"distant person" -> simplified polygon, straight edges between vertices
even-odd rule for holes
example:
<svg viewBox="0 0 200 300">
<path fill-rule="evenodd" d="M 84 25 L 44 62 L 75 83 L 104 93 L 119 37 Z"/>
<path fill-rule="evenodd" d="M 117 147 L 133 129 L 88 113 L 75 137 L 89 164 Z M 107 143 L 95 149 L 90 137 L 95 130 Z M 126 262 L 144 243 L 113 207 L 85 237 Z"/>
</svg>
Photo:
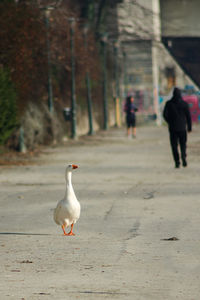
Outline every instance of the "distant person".
<svg viewBox="0 0 200 300">
<path fill-rule="evenodd" d="M 180 88 L 175 87 L 173 92 L 173 96 L 170 100 L 166 102 L 163 113 L 164 118 L 168 124 L 169 130 L 170 142 L 173 156 L 175 163 L 175 168 L 180 168 L 180 160 L 179 156 L 178 145 L 180 145 L 182 163 L 183 167 L 187 166 L 186 154 L 187 132 L 191 132 L 192 128 L 191 117 L 188 104 L 182 100 Z"/>
<path fill-rule="evenodd" d="M 128 138 L 135 137 L 136 137 L 136 116 L 135 114 L 138 110 L 134 103 L 134 97 L 132 96 L 128 96 L 126 99 L 125 105 L 124 107 L 124 111 L 126 114 L 126 118 L 127 132 Z"/>
</svg>

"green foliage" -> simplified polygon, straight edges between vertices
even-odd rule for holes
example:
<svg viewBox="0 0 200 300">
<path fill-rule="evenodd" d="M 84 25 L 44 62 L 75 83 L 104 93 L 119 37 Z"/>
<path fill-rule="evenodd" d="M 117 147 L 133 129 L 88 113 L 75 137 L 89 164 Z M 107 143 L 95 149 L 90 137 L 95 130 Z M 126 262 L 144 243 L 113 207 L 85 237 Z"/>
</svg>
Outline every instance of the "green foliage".
<svg viewBox="0 0 200 300">
<path fill-rule="evenodd" d="M 0 0 L 0 2 L 1 4 L 14 3 L 14 0 Z"/>
<path fill-rule="evenodd" d="M 95 0 L 85 0 L 84 4 L 82 8 L 82 17 L 88 20 L 90 23 L 94 22 L 95 16 Z"/>
<path fill-rule="evenodd" d="M 107 14 L 107 10 L 110 5 L 111 5 L 110 0 L 109 1 L 105 0 L 85 0 L 83 5 L 82 8 L 82 17 L 88 20 L 91 26 L 95 29 L 97 36 L 99 35 L 106 30 L 105 18 Z"/>
<path fill-rule="evenodd" d="M 3 68 L 0 68 L 0 144 L 4 144 L 11 134 L 17 125 L 16 101 L 16 92 L 13 85 L 12 81 L 11 81 L 9 72 L 4 70 Z"/>
</svg>

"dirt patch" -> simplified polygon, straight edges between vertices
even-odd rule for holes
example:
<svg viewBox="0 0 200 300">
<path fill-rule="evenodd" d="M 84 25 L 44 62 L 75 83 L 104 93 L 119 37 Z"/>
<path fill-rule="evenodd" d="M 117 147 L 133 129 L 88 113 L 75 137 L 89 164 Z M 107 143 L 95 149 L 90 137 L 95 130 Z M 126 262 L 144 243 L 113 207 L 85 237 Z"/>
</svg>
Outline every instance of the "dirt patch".
<svg viewBox="0 0 200 300">
<path fill-rule="evenodd" d="M 25 154 L 13 151 L 2 154 L 1 153 L 0 166 L 15 166 L 26 165 L 35 164 L 37 160 L 37 159 L 42 152 L 41 150 L 37 150 L 33 151 L 30 151 Z"/>
</svg>

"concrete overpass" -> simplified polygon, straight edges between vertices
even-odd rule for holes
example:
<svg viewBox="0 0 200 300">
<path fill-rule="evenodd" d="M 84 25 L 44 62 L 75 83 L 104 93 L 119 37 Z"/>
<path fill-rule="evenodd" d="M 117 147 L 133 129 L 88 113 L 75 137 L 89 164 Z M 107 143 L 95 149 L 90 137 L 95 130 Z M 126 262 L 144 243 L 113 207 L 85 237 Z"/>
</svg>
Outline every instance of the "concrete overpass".
<svg viewBox="0 0 200 300">
<path fill-rule="evenodd" d="M 200 87 L 200 22 L 199 16 L 200 6 L 200 0 L 160 0 L 160 8 L 161 30 L 161 35 L 163 43 L 170 53 L 188 76 Z"/>
<path fill-rule="evenodd" d="M 143 105 L 144 111 L 153 112 L 157 115 L 158 124 L 160 120 L 161 107 L 160 102 L 171 95 L 172 88 L 176 85 L 183 89 L 188 85 L 193 85 L 195 88 L 200 87 L 200 74 L 199 70 L 200 62 L 200 27 L 199 16 L 200 0 L 120 0 L 115 7 L 111 7 L 106 24 L 110 40 L 113 41 L 118 40 L 122 52 L 118 51 L 121 64 L 120 80 L 121 84 L 120 88 L 122 97 L 131 92 L 138 96 L 139 100 Z M 117 83 L 113 81 L 113 87 Z"/>
</svg>

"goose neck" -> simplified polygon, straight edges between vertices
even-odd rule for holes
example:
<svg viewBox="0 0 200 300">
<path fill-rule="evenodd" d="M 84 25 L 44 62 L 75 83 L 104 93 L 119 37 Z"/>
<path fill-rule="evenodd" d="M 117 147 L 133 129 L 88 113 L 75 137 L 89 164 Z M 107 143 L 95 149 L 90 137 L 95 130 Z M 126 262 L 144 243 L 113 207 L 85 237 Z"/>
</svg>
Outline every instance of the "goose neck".
<svg viewBox="0 0 200 300">
<path fill-rule="evenodd" d="M 72 181 L 72 172 L 67 172 L 66 175 L 66 182 L 67 186 L 71 186 L 72 184 L 71 179 Z"/>
<path fill-rule="evenodd" d="M 67 172 L 66 175 L 66 184 L 65 199 L 68 199 L 66 200 L 71 201 L 72 197 L 74 200 L 74 192 L 71 180 L 72 178 L 72 172 Z"/>
</svg>

